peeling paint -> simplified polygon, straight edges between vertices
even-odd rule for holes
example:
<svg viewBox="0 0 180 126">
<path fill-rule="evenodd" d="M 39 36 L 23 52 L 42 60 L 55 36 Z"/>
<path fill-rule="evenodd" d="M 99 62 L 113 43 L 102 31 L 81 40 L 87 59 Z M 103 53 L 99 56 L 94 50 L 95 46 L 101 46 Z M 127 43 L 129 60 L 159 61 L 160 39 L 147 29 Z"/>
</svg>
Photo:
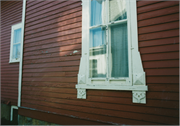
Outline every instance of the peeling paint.
<svg viewBox="0 0 180 126">
<path fill-rule="evenodd" d="M 74 50 L 73 53 L 74 54 L 80 51 Z"/>
</svg>

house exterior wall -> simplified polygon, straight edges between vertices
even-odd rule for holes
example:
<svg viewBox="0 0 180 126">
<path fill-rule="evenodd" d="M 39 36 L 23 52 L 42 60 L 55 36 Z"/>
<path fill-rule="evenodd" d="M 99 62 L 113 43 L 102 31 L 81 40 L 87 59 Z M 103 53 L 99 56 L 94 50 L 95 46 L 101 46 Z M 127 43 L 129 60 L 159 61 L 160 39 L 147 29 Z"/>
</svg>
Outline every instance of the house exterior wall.
<svg viewBox="0 0 180 126">
<path fill-rule="evenodd" d="M 179 44 L 179 1 L 168 2 L 170 1 L 137 1 L 137 8 L 139 48 L 143 64 L 144 69 L 146 73 L 146 82 L 148 86 L 147 99 L 146 104 L 138 104 L 132 103 L 132 92 L 124 91 L 91 90 L 87 90 L 87 99 L 77 99 L 77 90 L 74 88 L 77 83 L 77 77 L 81 54 L 81 19 L 82 13 L 81 0 L 78 1 L 27 1 L 25 28 L 24 45 L 23 70 L 22 89 L 22 96 L 21 107 L 19 109 L 19 114 L 25 116 L 42 120 L 49 122 L 60 124 L 72 124 L 72 122 L 65 119 L 70 118 L 77 121 L 73 123 L 77 125 L 79 120 L 87 120 L 83 123 L 92 124 L 100 123 L 105 124 L 125 124 L 129 125 L 136 124 L 150 125 L 157 124 L 179 124 Z M 43 114 L 54 116 L 54 118 L 58 117 L 62 120 L 58 122 L 52 118 L 44 118 Z M 74 51 L 78 51 L 78 53 L 73 53 Z M 33 115 L 32 113 L 37 113 Z"/>
<path fill-rule="evenodd" d="M 15 24 L 20 23 L 22 18 L 22 2 L 20 1 L 1 1 L 1 102 L 3 103 L 17 106 L 18 94 L 18 85 L 19 67 L 19 63 L 9 63 L 10 48 L 11 38 L 11 26 Z"/>
</svg>

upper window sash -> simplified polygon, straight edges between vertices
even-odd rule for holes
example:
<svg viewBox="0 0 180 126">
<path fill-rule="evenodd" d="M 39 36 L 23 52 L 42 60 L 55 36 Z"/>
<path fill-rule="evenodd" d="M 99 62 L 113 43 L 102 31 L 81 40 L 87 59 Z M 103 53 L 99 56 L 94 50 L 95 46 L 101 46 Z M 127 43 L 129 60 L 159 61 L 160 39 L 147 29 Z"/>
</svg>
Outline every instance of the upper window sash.
<svg viewBox="0 0 180 126">
<path fill-rule="evenodd" d="M 112 25 L 117 23 L 121 23 L 125 21 L 127 21 L 127 16 L 129 4 L 128 5 L 128 0 L 90 0 L 89 5 L 90 12 L 89 10 L 90 15 L 89 20 L 90 18 L 90 28 L 101 27 L 107 25 Z"/>
</svg>

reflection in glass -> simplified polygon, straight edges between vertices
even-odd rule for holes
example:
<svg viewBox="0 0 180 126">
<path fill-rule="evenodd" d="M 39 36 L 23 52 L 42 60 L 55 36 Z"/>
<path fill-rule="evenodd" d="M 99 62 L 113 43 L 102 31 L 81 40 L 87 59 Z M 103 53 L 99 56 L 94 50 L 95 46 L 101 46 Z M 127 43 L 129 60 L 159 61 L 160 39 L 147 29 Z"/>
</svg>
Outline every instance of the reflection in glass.
<svg viewBox="0 0 180 126">
<path fill-rule="evenodd" d="M 20 57 L 20 44 L 15 44 L 17 45 L 13 45 L 13 55 L 12 59 L 19 59 Z"/>
<path fill-rule="evenodd" d="M 14 41 L 13 42 L 14 44 L 17 43 L 21 42 L 21 28 L 19 29 L 14 30 Z"/>
<path fill-rule="evenodd" d="M 105 31 L 100 28 L 98 28 L 90 30 L 91 39 L 89 47 L 90 47 L 89 54 L 89 75 L 91 78 L 106 77 L 106 53 L 105 36 Z"/>
<path fill-rule="evenodd" d="M 116 21 L 124 19 L 127 19 L 126 4 L 125 0 L 110 0 L 109 3 L 109 22 Z"/>
<path fill-rule="evenodd" d="M 111 77 L 128 77 L 129 72 L 128 71 L 128 48 L 127 31 L 127 23 L 123 24 L 117 25 L 111 27 L 111 46 L 112 62 L 112 67 L 110 67 Z"/>
<path fill-rule="evenodd" d="M 105 16 L 106 14 L 105 13 L 105 8 L 106 10 L 105 5 L 105 0 L 91 0 L 91 18 L 89 19 L 91 19 L 90 23 L 91 21 L 91 26 L 100 25 L 105 23 L 105 18 L 106 20 Z"/>
<path fill-rule="evenodd" d="M 14 36 L 13 41 L 13 46 L 12 59 L 16 59 L 16 60 L 20 58 L 20 53 L 21 39 L 21 28 L 14 30 L 14 34 L 13 38 Z"/>
</svg>

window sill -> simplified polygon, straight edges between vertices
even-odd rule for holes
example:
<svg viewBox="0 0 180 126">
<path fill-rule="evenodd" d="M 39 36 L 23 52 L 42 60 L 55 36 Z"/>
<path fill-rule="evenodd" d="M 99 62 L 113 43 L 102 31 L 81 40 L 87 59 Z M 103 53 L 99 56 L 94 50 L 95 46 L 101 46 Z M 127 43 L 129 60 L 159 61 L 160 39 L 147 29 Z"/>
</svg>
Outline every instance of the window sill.
<svg viewBox="0 0 180 126">
<path fill-rule="evenodd" d="M 144 85 L 138 86 L 128 86 L 114 85 L 99 85 L 95 84 L 97 85 L 85 84 L 80 84 L 76 85 L 76 88 L 79 89 L 92 89 L 107 90 L 119 90 L 134 91 L 148 91 L 148 89 L 146 85 L 142 86 Z"/>
<path fill-rule="evenodd" d="M 9 63 L 17 63 L 21 61 L 19 60 L 12 60 L 14 61 L 9 61 Z"/>
</svg>

